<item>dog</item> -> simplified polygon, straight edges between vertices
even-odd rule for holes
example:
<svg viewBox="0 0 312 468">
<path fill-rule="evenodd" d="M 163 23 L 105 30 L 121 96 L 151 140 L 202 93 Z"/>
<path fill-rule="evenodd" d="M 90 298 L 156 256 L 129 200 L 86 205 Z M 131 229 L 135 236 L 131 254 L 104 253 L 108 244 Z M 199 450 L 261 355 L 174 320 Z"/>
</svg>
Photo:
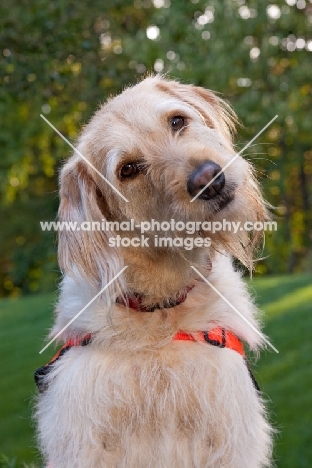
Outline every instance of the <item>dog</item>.
<svg viewBox="0 0 312 468">
<path fill-rule="evenodd" d="M 260 330 L 258 312 L 233 261 L 237 259 L 250 270 L 253 266 L 253 258 L 261 237 L 260 231 L 208 231 L 201 228 L 205 222 L 261 222 L 268 218 L 267 206 L 249 163 L 235 152 L 233 141 L 237 119 L 230 106 L 210 90 L 169 80 L 161 75 L 149 76 L 106 102 L 94 115 L 82 131 L 77 144 L 77 149 L 61 170 L 59 220 L 82 226 L 83 222 L 133 223 L 133 229 L 115 231 L 111 229 L 59 231 L 58 257 L 63 276 L 54 326 L 50 335 L 66 343 L 52 361 L 37 372 L 36 378 L 40 391 L 36 411 L 39 444 L 46 462 L 53 468 L 248 468 L 270 467 L 273 435 L 262 396 L 249 370 L 242 342 L 257 353 L 266 342 Z M 134 239 L 141 239 L 140 225 L 149 219 L 161 226 L 160 231 L 148 230 L 148 244 L 134 246 Z M 172 219 L 177 223 L 195 223 L 196 232 L 167 232 Z M 160 237 L 168 239 L 171 235 L 182 242 L 162 247 L 155 243 Z M 185 248 L 185 239 L 193 239 L 193 248 Z M 122 243 L 116 245 L 117 233 Z"/>
</svg>

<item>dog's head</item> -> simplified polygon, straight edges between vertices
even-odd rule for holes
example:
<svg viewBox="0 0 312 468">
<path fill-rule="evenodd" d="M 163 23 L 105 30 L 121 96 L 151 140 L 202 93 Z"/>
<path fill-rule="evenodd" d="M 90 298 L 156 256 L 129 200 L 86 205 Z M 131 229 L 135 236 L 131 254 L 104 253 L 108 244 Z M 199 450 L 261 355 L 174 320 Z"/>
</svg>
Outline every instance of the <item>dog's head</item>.
<svg viewBox="0 0 312 468">
<path fill-rule="evenodd" d="M 249 164 L 240 156 L 236 156 L 232 142 L 236 119 L 229 106 L 212 92 L 192 85 L 185 85 L 156 76 L 147 78 L 135 86 L 127 89 L 121 94 L 111 99 L 99 109 L 84 129 L 78 141 L 79 154 L 75 154 L 64 166 L 61 176 L 61 199 L 59 217 L 61 221 L 121 221 L 133 219 L 136 224 L 153 218 L 160 221 L 169 220 L 188 222 L 219 221 L 223 219 L 230 221 L 262 221 L 266 215 L 265 205 Z M 80 230 L 73 232 L 61 231 L 59 241 L 59 260 L 63 270 L 73 272 L 76 268 L 79 273 L 98 282 L 109 281 L 122 263 L 122 257 L 119 251 L 108 246 L 110 233 L 105 231 L 87 232 Z M 229 232 L 207 233 L 212 239 L 212 248 L 225 250 L 238 258 L 250 268 L 252 258 L 252 251 L 259 236 L 259 230 L 254 236 L 244 230 L 237 233 Z M 89 165 L 81 155 L 89 161 Z"/>
</svg>

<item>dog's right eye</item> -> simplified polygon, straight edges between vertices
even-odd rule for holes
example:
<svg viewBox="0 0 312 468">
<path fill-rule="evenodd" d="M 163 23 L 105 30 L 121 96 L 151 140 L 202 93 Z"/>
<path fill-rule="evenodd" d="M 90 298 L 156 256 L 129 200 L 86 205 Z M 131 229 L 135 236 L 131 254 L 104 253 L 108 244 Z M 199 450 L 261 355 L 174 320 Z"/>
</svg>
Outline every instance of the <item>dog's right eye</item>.
<svg viewBox="0 0 312 468">
<path fill-rule="evenodd" d="M 170 119 L 170 123 L 171 127 L 174 132 L 178 131 L 184 128 L 185 126 L 185 118 L 181 116 L 175 116 Z"/>
<path fill-rule="evenodd" d="M 138 165 L 134 163 L 128 163 L 121 167 L 120 172 L 120 177 L 123 178 L 129 178 L 133 177 L 138 174 L 139 170 Z"/>
</svg>

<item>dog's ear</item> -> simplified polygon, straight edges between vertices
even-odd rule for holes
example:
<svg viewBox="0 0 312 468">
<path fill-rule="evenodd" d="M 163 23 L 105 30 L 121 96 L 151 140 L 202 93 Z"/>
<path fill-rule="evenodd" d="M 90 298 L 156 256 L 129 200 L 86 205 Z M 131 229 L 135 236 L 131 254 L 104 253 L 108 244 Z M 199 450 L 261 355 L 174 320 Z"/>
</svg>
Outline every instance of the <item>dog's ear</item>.
<svg viewBox="0 0 312 468">
<path fill-rule="evenodd" d="M 60 179 L 60 205 L 58 215 L 59 221 L 63 222 L 63 229 L 59 230 L 58 258 L 60 267 L 62 271 L 77 279 L 82 278 L 96 288 L 101 288 L 115 276 L 121 268 L 121 260 L 118 255 L 117 249 L 109 246 L 109 239 L 111 235 L 106 229 L 102 230 L 109 215 L 104 196 L 98 187 L 92 175 L 93 169 L 78 157 L 74 156 L 62 168 Z M 68 231 L 65 227 L 65 223 L 71 223 L 72 229 Z"/>
<path fill-rule="evenodd" d="M 195 86 L 190 87 L 200 100 L 205 103 L 203 110 L 205 119 L 209 119 L 209 114 L 208 110 L 213 109 L 217 120 L 217 124 L 220 128 L 225 137 L 231 142 L 236 131 L 236 128 L 238 124 L 238 119 L 234 111 L 231 107 L 226 101 L 222 99 L 210 90 L 201 87 Z"/>
<path fill-rule="evenodd" d="M 229 104 L 212 91 L 198 86 L 182 84 L 174 81 L 168 81 L 161 79 L 157 85 L 159 89 L 185 102 L 186 102 L 197 110 L 203 118 L 208 127 L 214 128 L 220 132 L 230 144 L 232 144 L 233 136 L 236 130 L 236 126 L 238 125 L 238 119 L 235 113 Z"/>
</svg>

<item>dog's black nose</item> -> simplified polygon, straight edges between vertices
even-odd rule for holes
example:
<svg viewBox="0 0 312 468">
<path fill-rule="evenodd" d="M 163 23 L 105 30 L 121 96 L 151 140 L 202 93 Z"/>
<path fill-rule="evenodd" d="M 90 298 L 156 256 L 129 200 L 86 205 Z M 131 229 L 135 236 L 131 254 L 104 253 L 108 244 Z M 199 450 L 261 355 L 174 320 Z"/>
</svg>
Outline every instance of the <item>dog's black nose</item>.
<svg viewBox="0 0 312 468">
<path fill-rule="evenodd" d="M 195 169 L 191 174 L 188 180 L 187 185 L 187 189 L 191 196 L 194 197 L 209 183 L 208 187 L 197 197 L 200 199 L 210 200 L 211 199 L 221 192 L 225 184 L 225 177 L 223 172 L 219 173 L 222 169 L 219 165 L 212 161 L 208 160 Z"/>
</svg>

